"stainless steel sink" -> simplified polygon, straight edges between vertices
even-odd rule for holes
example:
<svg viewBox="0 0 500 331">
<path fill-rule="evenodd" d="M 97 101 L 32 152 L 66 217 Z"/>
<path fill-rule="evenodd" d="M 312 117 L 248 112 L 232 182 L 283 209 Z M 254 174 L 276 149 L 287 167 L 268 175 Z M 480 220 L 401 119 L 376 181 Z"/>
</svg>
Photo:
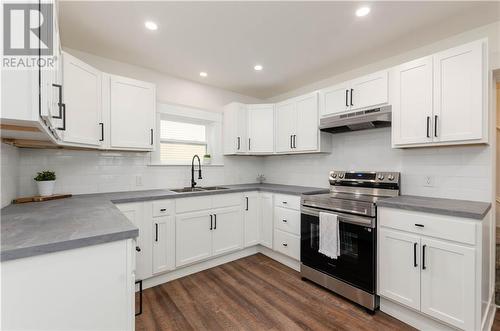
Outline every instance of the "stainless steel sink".
<svg viewBox="0 0 500 331">
<path fill-rule="evenodd" d="M 224 190 L 229 188 L 225 187 L 217 186 L 213 186 L 211 187 L 200 187 L 204 190 L 210 191 L 219 190 Z"/>
<path fill-rule="evenodd" d="M 178 193 L 194 192 L 198 192 L 205 191 L 205 189 L 198 187 L 193 188 L 189 187 L 185 187 L 187 188 L 175 189 L 173 189 L 169 190 Z"/>
</svg>

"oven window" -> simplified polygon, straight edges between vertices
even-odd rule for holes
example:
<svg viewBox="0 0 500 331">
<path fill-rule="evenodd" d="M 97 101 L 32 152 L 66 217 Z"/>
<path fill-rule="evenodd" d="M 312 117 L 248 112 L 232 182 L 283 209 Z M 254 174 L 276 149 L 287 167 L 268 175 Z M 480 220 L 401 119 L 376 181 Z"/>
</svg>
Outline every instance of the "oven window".
<svg viewBox="0 0 500 331">
<path fill-rule="evenodd" d="M 357 259 L 358 257 L 358 236 L 356 233 L 341 231 L 340 234 L 340 254 L 350 258 Z"/>
</svg>

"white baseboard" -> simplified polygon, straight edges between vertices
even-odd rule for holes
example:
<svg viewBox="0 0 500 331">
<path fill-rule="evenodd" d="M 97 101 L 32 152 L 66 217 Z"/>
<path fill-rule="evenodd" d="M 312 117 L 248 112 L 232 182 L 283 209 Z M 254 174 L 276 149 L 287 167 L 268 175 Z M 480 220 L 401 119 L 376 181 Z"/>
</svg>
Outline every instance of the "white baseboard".
<svg viewBox="0 0 500 331">
<path fill-rule="evenodd" d="M 429 330 L 438 331 L 436 330 L 448 331 L 457 330 L 454 328 L 450 327 L 435 320 L 425 316 L 420 313 L 381 297 L 380 300 L 380 310 L 395 318 L 420 330 Z"/>
<path fill-rule="evenodd" d="M 300 271 L 300 262 L 263 246 L 258 245 L 256 246 L 249 247 L 242 250 L 201 262 L 177 269 L 167 273 L 162 274 L 143 280 L 143 289 L 149 288 L 155 286 L 183 277 L 233 261 L 242 258 L 259 253 L 261 253 L 295 270 Z"/>
</svg>

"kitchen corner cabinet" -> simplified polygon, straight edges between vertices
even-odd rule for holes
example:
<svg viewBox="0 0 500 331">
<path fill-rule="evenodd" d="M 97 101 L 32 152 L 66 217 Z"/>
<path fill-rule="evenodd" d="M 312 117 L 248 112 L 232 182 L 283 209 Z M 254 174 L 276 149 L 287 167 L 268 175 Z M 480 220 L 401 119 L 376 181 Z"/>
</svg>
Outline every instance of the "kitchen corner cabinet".
<svg viewBox="0 0 500 331">
<path fill-rule="evenodd" d="M 260 243 L 260 203 L 259 192 L 249 192 L 244 195 L 244 199 L 243 203 L 244 209 L 244 246 L 247 247 L 256 245 Z"/>
<path fill-rule="evenodd" d="M 156 98 L 155 85 L 153 84 L 129 78 L 113 75 L 107 75 L 107 93 L 106 98 L 108 103 L 109 115 L 108 135 L 109 137 L 109 149 L 146 150 L 153 150 L 155 145 L 154 137 L 156 106 Z"/>
<path fill-rule="evenodd" d="M 98 147 L 104 139 L 101 135 L 102 118 L 101 83 L 101 72 L 71 55 L 67 53 L 63 53 L 63 88 L 63 107 L 62 120 L 64 129 L 61 134 L 63 142 Z"/>
<path fill-rule="evenodd" d="M 225 155 L 239 154 L 248 152 L 247 129 L 247 110 L 246 105 L 239 103 L 232 103 L 224 106 L 223 121 L 223 130 L 224 152 Z"/>
<path fill-rule="evenodd" d="M 482 241 L 482 222 L 488 222 L 488 216 L 482 221 L 433 214 L 379 207 L 378 250 L 378 294 L 382 297 L 411 308 L 446 324 L 465 330 L 479 330 L 481 323 L 481 316 L 477 314 L 475 307 L 481 307 L 481 298 L 475 294 L 481 289 L 481 257 L 484 247 Z"/>
<path fill-rule="evenodd" d="M 400 65 L 392 70 L 393 115 L 392 140 L 393 147 L 419 147 L 428 145 L 435 146 L 455 144 L 488 143 L 488 131 L 487 127 L 488 115 L 487 83 L 486 40 L 479 40 Z"/>
<path fill-rule="evenodd" d="M 322 117 L 340 114 L 348 111 L 360 109 L 367 109 L 387 104 L 389 100 L 388 71 L 384 70 L 361 77 L 326 88 L 319 91 L 320 113 Z"/>
<path fill-rule="evenodd" d="M 248 133 L 248 152 L 251 154 L 272 154 L 274 151 L 274 104 L 254 104 L 252 105 L 247 105 Z"/>
</svg>

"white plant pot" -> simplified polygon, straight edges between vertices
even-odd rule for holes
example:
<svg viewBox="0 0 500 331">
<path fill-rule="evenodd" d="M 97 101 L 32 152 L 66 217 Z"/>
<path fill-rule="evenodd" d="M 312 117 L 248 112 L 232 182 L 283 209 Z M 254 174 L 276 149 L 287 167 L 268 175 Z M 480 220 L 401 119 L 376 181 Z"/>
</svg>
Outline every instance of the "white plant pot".
<svg viewBox="0 0 500 331">
<path fill-rule="evenodd" d="M 211 158 L 203 158 L 203 164 L 207 165 L 211 164 Z"/>
<path fill-rule="evenodd" d="M 56 181 L 54 180 L 52 181 L 37 181 L 37 185 L 39 194 L 41 196 L 49 196 L 53 195 L 55 183 Z"/>
</svg>

